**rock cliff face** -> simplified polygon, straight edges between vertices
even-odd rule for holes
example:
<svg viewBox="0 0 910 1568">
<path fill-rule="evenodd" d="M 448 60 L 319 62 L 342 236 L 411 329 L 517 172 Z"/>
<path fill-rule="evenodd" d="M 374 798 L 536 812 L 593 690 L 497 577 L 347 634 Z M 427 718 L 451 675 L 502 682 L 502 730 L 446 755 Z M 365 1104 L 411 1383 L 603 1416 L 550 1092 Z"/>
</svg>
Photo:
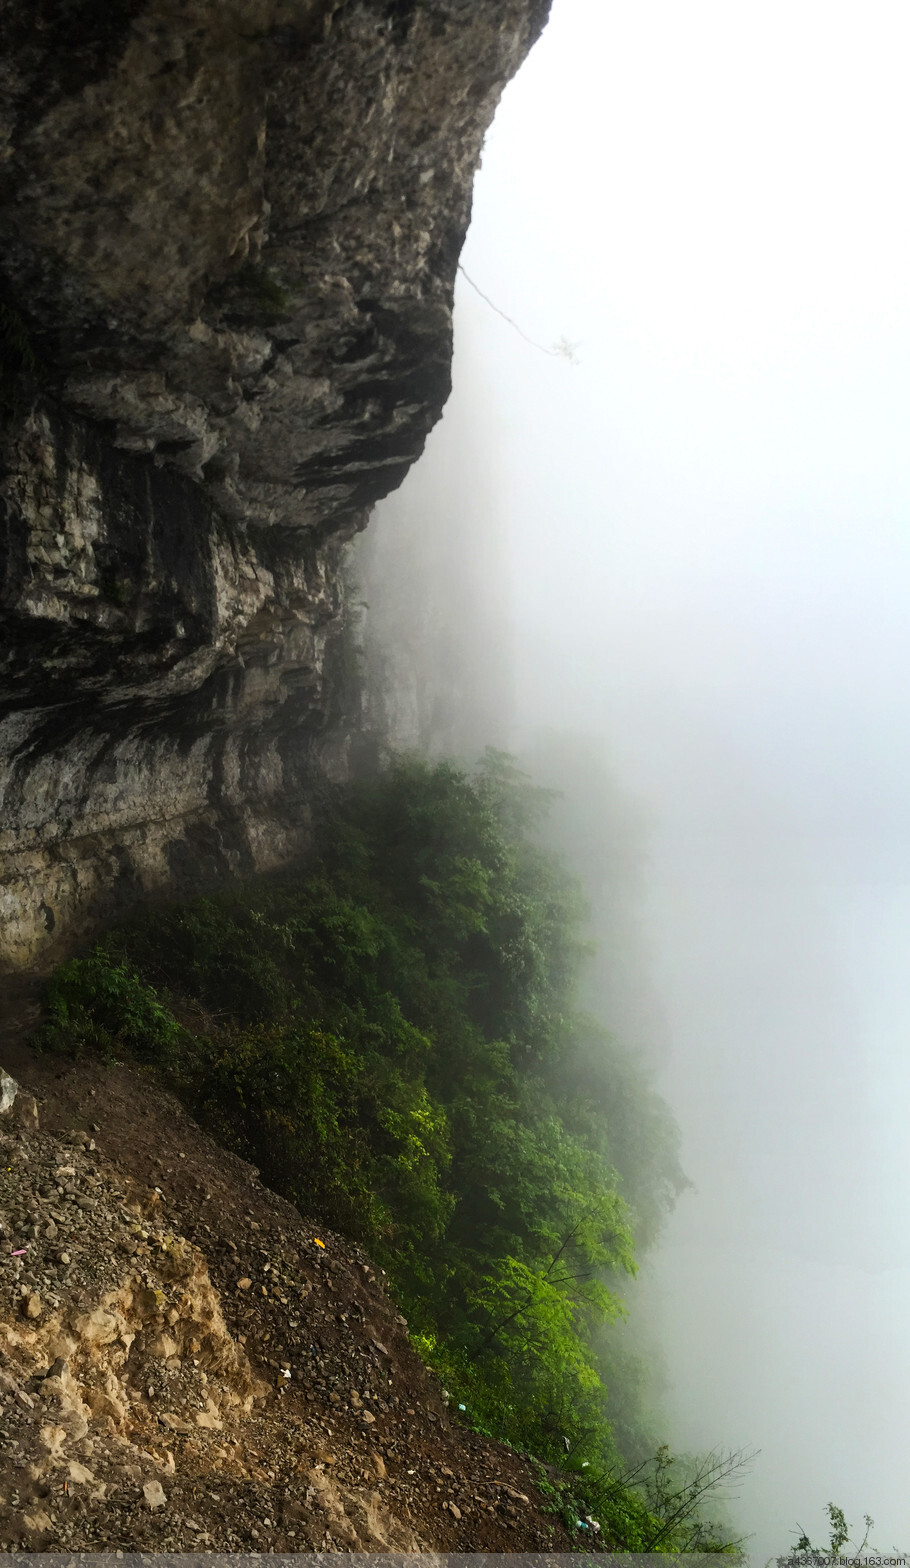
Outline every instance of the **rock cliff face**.
<svg viewBox="0 0 910 1568">
<path fill-rule="evenodd" d="M 448 396 L 453 285 L 482 139 L 502 90 L 543 25 L 549 0 L 105 0 L 0 0 L 0 542 L 0 793 L 0 963 L 26 966 L 89 921 L 153 890 L 277 863 L 305 844 L 313 780 L 345 770 L 335 671 L 343 660 L 340 557 L 374 502 L 398 485 Z"/>
</svg>

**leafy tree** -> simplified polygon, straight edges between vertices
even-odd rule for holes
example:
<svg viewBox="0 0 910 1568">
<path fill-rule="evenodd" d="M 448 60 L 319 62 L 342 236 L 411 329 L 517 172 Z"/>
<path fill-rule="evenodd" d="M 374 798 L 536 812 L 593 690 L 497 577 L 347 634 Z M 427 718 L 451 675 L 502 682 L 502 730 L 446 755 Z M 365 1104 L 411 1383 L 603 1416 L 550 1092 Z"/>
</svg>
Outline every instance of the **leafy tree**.
<svg viewBox="0 0 910 1568">
<path fill-rule="evenodd" d="M 829 1521 L 830 1535 L 828 1547 L 813 1546 L 806 1532 L 800 1527 L 800 1538 L 791 1550 L 790 1556 L 810 1555 L 822 1563 L 828 1559 L 837 1559 L 850 1544 L 850 1534 L 851 1526 L 847 1523 L 844 1512 L 839 1506 L 830 1502 L 825 1506 Z M 858 1556 L 867 1548 L 871 1531 L 875 1523 L 868 1514 L 864 1516 L 865 1534 L 860 1544 L 851 1548 L 851 1555 Z"/>
</svg>

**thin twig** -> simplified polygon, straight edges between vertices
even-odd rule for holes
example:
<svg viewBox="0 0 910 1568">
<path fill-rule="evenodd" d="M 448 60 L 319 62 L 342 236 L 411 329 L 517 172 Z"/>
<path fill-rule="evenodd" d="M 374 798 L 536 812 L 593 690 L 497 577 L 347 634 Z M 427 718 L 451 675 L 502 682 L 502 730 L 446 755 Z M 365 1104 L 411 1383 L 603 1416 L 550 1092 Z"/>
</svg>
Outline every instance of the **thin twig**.
<svg viewBox="0 0 910 1568">
<path fill-rule="evenodd" d="M 457 268 L 470 286 L 489 307 L 515 330 L 523 340 L 539 351 L 549 356 L 566 359 L 571 363 L 575 363 L 574 346 L 565 341 L 556 346 L 545 346 L 532 338 L 485 293 L 467 273 L 460 262 Z"/>
</svg>

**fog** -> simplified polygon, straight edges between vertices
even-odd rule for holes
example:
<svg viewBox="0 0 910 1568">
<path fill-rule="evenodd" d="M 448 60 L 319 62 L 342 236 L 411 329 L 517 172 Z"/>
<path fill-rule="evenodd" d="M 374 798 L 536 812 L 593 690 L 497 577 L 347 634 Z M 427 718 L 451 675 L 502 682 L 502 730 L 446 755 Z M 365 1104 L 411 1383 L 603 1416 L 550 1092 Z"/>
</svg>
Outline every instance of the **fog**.
<svg viewBox="0 0 910 1568">
<path fill-rule="evenodd" d="M 560 735 L 586 737 L 615 783 L 603 813 L 636 849 L 615 882 L 619 913 L 600 963 L 612 964 L 612 1024 L 650 1055 L 683 1132 L 683 1164 L 692 1180 L 637 1293 L 667 1357 L 666 1434 L 675 1447 L 759 1447 L 735 1514 L 759 1562 L 791 1547 L 796 1523 L 825 1540 L 824 1504 L 833 1499 L 856 1525 L 870 1512 L 882 1551 L 910 1542 L 905 1411 L 910 1383 L 910 1177 L 907 1159 L 910 998 L 910 444 L 910 212 L 905 195 L 910 106 L 905 80 L 909 22 L 900 5 L 556 0 L 551 25 L 505 98 L 488 140 L 463 265 L 471 280 L 541 348 L 534 348 L 462 279 L 457 298 L 454 392 L 442 423 L 403 490 L 377 511 L 361 563 L 371 631 L 392 651 L 393 729 L 403 743 L 470 754 L 488 742 L 556 758 Z M 574 344 L 574 364 L 551 346 Z"/>
</svg>

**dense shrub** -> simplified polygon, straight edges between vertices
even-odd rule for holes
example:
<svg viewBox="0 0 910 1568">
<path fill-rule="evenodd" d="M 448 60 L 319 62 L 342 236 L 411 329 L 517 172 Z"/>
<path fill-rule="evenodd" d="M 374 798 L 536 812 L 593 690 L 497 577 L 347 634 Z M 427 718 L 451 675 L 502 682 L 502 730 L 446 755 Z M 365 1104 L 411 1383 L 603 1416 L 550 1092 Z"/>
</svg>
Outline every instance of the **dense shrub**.
<svg viewBox="0 0 910 1568">
<path fill-rule="evenodd" d="M 651 1240 L 680 1186 L 675 1127 L 641 1071 L 598 1024 L 575 1014 L 578 971 L 586 959 L 581 891 L 558 860 L 540 849 L 536 832 L 549 802 L 504 757 L 490 753 L 475 773 L 405 760 L 340 794 L 321 829 L 318 863 L 223 895 L 152 910 L 58 971 L 48 989 L 45 1042 L 157 1062 L 201 1123 L 260 1167 L 266 1180 L 306 1210 L 368 1242 L 391 1275 L 422 1347 L 477 1426 L 554 1462 L 584 1454 L 588 1491 L 599 1476 L 601 1512 L 629 1519 L 611 1526 L 618 1545 L 638 1543 L 633 1514 L 650 1515 L 639 1488 L 621 1505 L 623 1461 L 609 1423 L 602 1334 L 623 1312 L 620 1280 L 635 1272 L 636 1231 Z"/>
</svg>

